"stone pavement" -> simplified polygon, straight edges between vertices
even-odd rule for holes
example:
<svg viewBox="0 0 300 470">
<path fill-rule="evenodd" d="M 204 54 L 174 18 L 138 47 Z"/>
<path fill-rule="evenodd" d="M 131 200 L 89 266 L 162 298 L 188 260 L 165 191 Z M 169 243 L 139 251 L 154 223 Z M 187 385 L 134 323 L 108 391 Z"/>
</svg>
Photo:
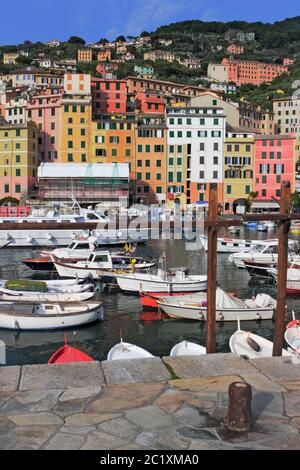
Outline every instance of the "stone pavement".
<svg viewBox="0 0 300 470">
<path fill-rule="evenodd" d="M 239 449 L 300 449 L 300 366 L 291 364 L 289 358 L 272 358 L 247 361 L 230 354 L 217 354 L 199 357 L 170 358 L 62 365 L 41 365 L 0 368 L 0 449 L 71 449 L 118 450 L 133 449 L 156 450 Z M 227 395 L 229 383 L 245 380 L 253 387 L 253 409 L 254 423 L 249 433 L 233 433 L 228 431 L 224 424 L 227 408 Z"/>
</svg>

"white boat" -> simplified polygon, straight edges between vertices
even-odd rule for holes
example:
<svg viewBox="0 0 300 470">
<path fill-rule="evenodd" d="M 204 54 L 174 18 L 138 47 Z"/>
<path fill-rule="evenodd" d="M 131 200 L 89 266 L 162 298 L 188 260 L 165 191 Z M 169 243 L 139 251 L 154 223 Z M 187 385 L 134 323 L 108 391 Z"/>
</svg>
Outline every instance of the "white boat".
<svg viewBox="0 0 300 470">
<path fill-rule="evenodd" d="M 184 341 L 174 346 L 170 354 L 171 357 L 184 356 L 196 356 L 205 355 L 206 353 L 206 348 L 198 344 L 187 341 Z"/>
<path fill-rule="evenodd" d="M 285 335 L 285 339 L 286 343 L 290 346 L 291 349 L 299 355 L 300 355 L 300 322 L 299 320 L 297 321 L 295 320 L 289 324 L 286 330 Z"/>
<path fill-rule="evenodd" d="M 286 290 L 288 294 L 293 294 L 295 295 L 300 294 L 300 269 L 291 267 L 287 271 L 287 277 Z M 276 284 L 278 280 L 278 273 L 277 269 L 271 269 L 269 270 L 270 274 L 274 277 Z M 300 264 L 300 258 L 298 264 L 295 260 L 292 266 Z"/>
<path fill-rule="evenodd" d="M 121 340 L 121 342 L 113 347 L 109 352 L 107 358 L 108 361 L 121 360 L 135 359 L 150 358 L 155 357 L 147 351 L 135 345 L 129 344 L 131 343 L 126 343 Z"/>
<path fill-rule="evenodd" d="M 83 261 L 73 262 L 61 261 L 53 255 L 50 256 L 55 267 L 60 277 L 75 278 L 84 279 L 82 278 L 90 277 L 94 279 L 102 279 L 104 272 L 112 272 L 115 270 L 129 271 L 136 270 L 148 270 L 156 265 L 154 262 L 148 262 L 142 258 L 124 255 L 124 256 L 114 256 L 108 251 L 100 251 L 91 254 L 87 260 Z"/>
<path fill-rule="evenodd" d="M 271 230 L 276 228 L 276 222 L 274 221 L 265 221 L 264 223 L 270 231 Z"/>
<path fill-rule="evenodd" d="M 39 330 L 62 329 L 78 327 L 82 325 L 92 323 L 103 319 L 103 309 L 102 304 L 97 302 L 75 303 L 62 303 L 50 304 L 44 303 L 40 304 L 28 303 L 16 303 L 11 302 L 7 303 L 0 303 L 0 328 L 14 330 Z"/>
<path fill-rule="evenodd" d="M 207 276 L 195 275 L 188 275 L 183 271 L 177 271 L 174 275 L 160 269 L 158 269 L 157 274 L 139 273 L 131 273 L 120 275 L 116 275 L 117 282 L 121 290 L 129 293 L 150 292 L 197 292 L 207 290 Z"/>
<path fill-rule="evenodd" d="M 228 261 L 235 264 L 239 268 L 246 268 L 245 264 L 245 260 L 249 260 L 252 262 L 262 263 L 264 262 L 269 263 L 274 262 L 278 262 L 278 239 L 273 240 L 264 240 L 257 241 L 257 245 L 243 252 L 231 254 L 228 258 Z M 289 258 L 291 262 L 298 255 L 293 251 L 295 247 L 295 243 L 293 240 L 289 240 L 289 251 L 290 249 Z"/>
<path fill-rule="evenodd" d="M 258 223 L 256 229 L 259 232 L 264 232 L 268 231 L 268 226 L 264 223 Z"/>
<path fill-rule="evenodd" d="M 220 253 L 231 253 L 244 252 L 245 250 L 249 250 L 261 242 L 257 240 L 244 240 L 228 238 L 218 238 L 217 243 L 217 251 Z M 208 238 L 204 235 L 200 235 L 199 238 L 203 246 L 206 251 L 208 250 Z"/>
<path fill-rule="evenodd" d="M 250 358 L 268 357 L 272 357 L 273 353 L 273 342 L 266 339 L 253 333 L 240 330 L 238 330 L 231 336 L 229 344 L 232 353 L 240 356 L 244 356 Z M 290 356 L 289 352 L 283 349 L 282 356 Z"/>
<path fill-rule="evenodd" d="M 217 287 L 216 296 L 216 321 L 237 321 L 238 316 L 243 320 L 266 320 L 272 319 L 277 305 L 276 301 L 266 294 L 259 294 L 253 299 L 241 300 L 225 292 L 221 289 Z M 202 293 L 194 294 L 182 296 L 169 296 L 161 297 L 157 302 L 161 310 L 169 316 L 175 318 L 192 320 L 207 321 L 207 295 Z"/>
</svg>

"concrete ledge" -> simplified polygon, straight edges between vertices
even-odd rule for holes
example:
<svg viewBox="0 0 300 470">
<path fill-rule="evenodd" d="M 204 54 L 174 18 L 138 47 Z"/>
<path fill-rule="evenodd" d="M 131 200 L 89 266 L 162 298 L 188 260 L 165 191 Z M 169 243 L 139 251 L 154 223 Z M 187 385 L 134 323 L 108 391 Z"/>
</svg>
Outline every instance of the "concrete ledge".
<svg viewBox="0 0 300 470">
<path fill-rule="evenodd" d="M 20 390 L 58 389 L 87 387 L 94 386 L 100 386 L 106 384 L 100 362 L 93 362 L 91 363 L 79 363 L 56 365 L 41 365 L 23 366 L 22 371 L 20 385 Z"/>
<path fill-rule="evenodd" d="M 180 378 L 186 379 L 196 377 L 209 377 L 231 375 L 233 374 L 238 375 L 258 372 L 249 362 L 238 357 L 232 354 L 221 354 L 217 354 L 198 356 L 170 357 L 164 357 L 163 361 L 172 368 L 175 374 Z"/>
<path fill-rule="evenodd" d="M 107 361 L 101 363 L 106 381 L 108 385 L 117 384 L 142 383 L 150 383 L 168 381 L 171 377 L 162 360 L 158 358 L 149 358 L 141 360 L 129 360 Z"/>
<path fill-rule="evenodd" d="M 21 367 L 19 366 L 14 366 L 12 367 L 0 367 L 0 392 L 12 391 L 16 391 L 18 389 L 21 371 Z"/>
</svg>

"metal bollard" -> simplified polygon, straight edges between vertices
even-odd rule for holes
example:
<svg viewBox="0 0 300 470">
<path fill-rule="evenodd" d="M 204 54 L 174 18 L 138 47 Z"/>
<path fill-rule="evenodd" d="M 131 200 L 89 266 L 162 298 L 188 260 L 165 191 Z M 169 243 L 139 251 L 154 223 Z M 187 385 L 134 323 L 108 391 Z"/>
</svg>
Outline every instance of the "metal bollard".
<svg viewBox="0 0 300 470">
<path fill-rule="evenodd" d="M 226 419 L 226 424 L 227 428 L 231 431 L 238 432 L 242 432 L 249 431 L 252 424 L 252 413 L 251 409 L 252 395 L 252 389 L 250 385 L 244 382 L 236 382 L 229 385 L 228 396 L 228 411 Z"/>
</svg>

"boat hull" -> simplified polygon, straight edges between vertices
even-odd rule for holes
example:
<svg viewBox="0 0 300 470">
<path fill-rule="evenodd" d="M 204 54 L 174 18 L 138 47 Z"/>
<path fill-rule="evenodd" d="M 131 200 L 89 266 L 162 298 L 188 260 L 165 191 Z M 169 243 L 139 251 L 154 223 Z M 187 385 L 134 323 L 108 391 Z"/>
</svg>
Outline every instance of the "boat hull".
<svg viewBox="0 0 300 470">
<path fill-rule="evenodd" d="M 143 308 L 152 309 L 158 309 L 159 307 L 158 300 L 162 297 L 166 295 L 166 293 L 164 292 L 160 292 L 156 293 L 152 292 L 151 293 L 143 292 L 141 293 L 140 294 L 140 303 Z M 171 293 L 170 296 L 181 296 L 184 294 L 180 293 Z M 191 292 L 187 292 L 186 295 L 191 294 Z"/>
<path fill-rule="evenodd" d="M 142 277 L 131 278 L 124 276 L 118 276 L 117 274 L 116 278 L 119 286 L 122 291 L 130 293 L 151 292 L 158 293 L 184 293 L 205 291 L 207 288 L 207 280 L 206 276 L 202 276 L 204 280 L 183 280 L 181 281 L 176 279 L 172 280 L 164 281 L 160 279 L 156 280 L 154 275 L 152 279 L 146 279 Z"/>
<path fill-rule="evenodd" d="M 21 302 L 37 302 L 41 303 L 54 302 L 80 302 L 92 299 L 94 296 L 94 292 L 86 291 L 88 292 L 68 293 L 33 293 L 29 292 L 18 295 L 17 292 L 13 294 L 5 293 L 0 291 L 0 301 Z"/>
<path fill-rule="evenodd" d="M 232 353 L 241 356 L 247 356 L 248 358 L 271 357 L 273 356 L 273 343 L 266 339 L 254 334 L 240 330 L 235 332 L 230 339 L 229 345 Z M 260 346 L 260 351 L 255 351 L 247 342 L 248 337 Z M 283 350 L 282 355 L 285 356 L 291 356 L 286 350 Z"/>
<path fill-rule="evenodd" d="M 217 252 L 222 253 L 233 253 L 244 252 L 252 248 L 259 243 L 258 241 L 234 239 L 229 238 L 225 238 L 221 239 L 219 238 L 217 242 Z M 203 246 L 206 251 L 208 250 L 208 238 L 205 236 L 199 236 L 200 240 Z"/>
</svg>

